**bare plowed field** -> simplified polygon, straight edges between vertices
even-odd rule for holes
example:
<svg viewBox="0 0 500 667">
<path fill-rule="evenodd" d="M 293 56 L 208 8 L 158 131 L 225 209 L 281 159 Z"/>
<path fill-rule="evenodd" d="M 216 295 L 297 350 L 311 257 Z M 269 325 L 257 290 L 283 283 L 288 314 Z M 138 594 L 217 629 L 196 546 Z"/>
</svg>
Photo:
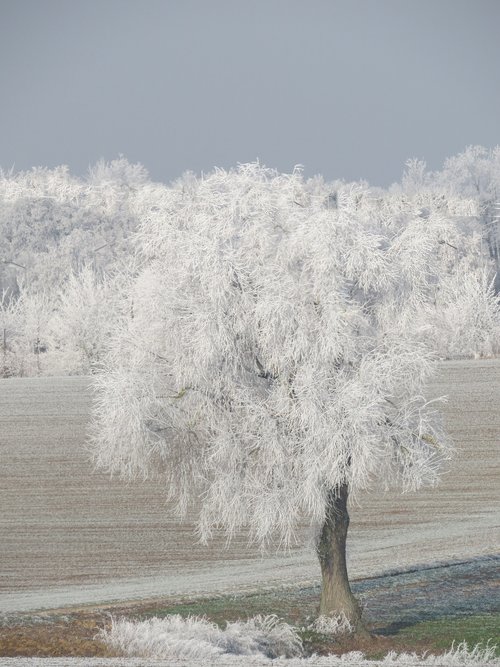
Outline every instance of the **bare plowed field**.
<svg viewBox="0 0 500 667">
<path fill-rule="evenodd" d="M 6 612 L 147 597 L 238 591 L 265 585 L 312 583 L 319 575 L 313 553 L 299 545 L 287 556 L 262 557 L 241 534 L 227 550 L 223 536 L 206 547 L 198 545 L 193 534 L 193 517 L 181 526 L 167 512 L 160 483 L 147 482 L 129 485 L 92 470 L 84 444 L 91 400 L 90 379 L 78 377 L 68 377 L 0 380 L 0 611 Z M 439 487 L 412 494 L 389 493 L 382 496 L 375 489 L 352 508 L 349 559 L 352 578 L 439 561 L 453 561 L 499 553 L 500 539 L 500 360 L 444 362 L 430 393 L 434 396 L 447 394 L 449 399 L 442 409 L 458 451 Z"/>
</svg>

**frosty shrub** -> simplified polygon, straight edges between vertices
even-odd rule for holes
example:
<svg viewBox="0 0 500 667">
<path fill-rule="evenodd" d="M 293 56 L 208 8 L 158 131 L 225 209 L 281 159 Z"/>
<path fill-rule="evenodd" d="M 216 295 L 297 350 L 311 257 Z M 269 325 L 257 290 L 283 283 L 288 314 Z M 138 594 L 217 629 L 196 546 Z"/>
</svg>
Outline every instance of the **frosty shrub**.
<svg viewBox="0 0 500 667">
<path fill-rule="evenodd" d="M 349 620 L 343 613 L 339 615 L 332 615 L 328 616 L 322 615 L 315 619 L 313 623 L 308 626 L 308 629 L 325 635 L 332 636 L 352 633 L 355 629 L 351 624 Z"/>
<path fill-rule="evenodd" d="M 281 656 L 290 657 L 300 655 L 302 651 L 301 641 L 295 629 L 275 616 L 257 616 L 246 621 L 228 622 L 222 631 L 217 625 L 204 618 L 194 617 L 183 618 L 177 614 L 161 619 L 155 618 L 140 622 L 134 622 L 121 619 L 112 621 L 111 630 L 101 630 L 99 638 L 115 650 L 121 651 L 124 655 L 177 659 L 202 660 L 208 657 L 213 658 L 222 654 L 275 657 Z"/>
<path fill-rule="evenodd" d="M 495 666 L 500 665 L 500 658 L 496 658 L 495 654 L 496 646 L 489 646 L 477 645 L 473 647 L 469 647 L 465 641 L 456 646 L 452 646 L 450 650 L 439 656 L 431 655 L 418 656 L 416 653 L 405 653 L 399 654 L 395 652 L 390 652 L 381 662 L 382 665 L 393 665 L 398 667 L 407 665 L 412 666 L 416 664 L 432 667 L 456 667 L 461 666 L 466 667 L 477 665 L 490 665 Z"/>
<path fill-rule="evenodd" d="M 100 363 L 119 318 L 123 316 L 122 308 L 127 308 L 127 301 L 122 295 L 123 288 L 129 278 L 117 271 L 111 277 L 97 273 L 89 265 L 70 275 L 64 289 L 54 292 L 37 292 L 23 286 L 15 297 L 6 291 L 0 301 L 0 344 L 1 348 L 0 373 L 2 377 L 21 376 L 82 374 L 92 373 Z"/>
<path fill-rule="evenodd" d="M 495 657 L 495 647 L 478 645 L 470 648 L 465 641 L 441 655 L 435 655 L 429 654 L 419 655 L 415 653 L 397 653 L 392 651 L 380 660 L 369 660 L 360 652 L 351 652 L 338 656 L 329 656 L 322 658 L 313 657 L 306 660 L 290 661 L 289 667 L 307 666 L 308 662 L 318 667 L 335 667 L 343 665 L 352 665 L 358 667 L 384 667 L 388 666 L 397 667 L 470 667 L 485 666 L 500 667 L 500 658 Z"/>
<path fill-rule="evenodd" d="M 220 630 L 217 626 L 203 618 L 192 617 L 185 619 L 176 615 L 161 619 L 154 618 L 143 622 L 121 620 L 113 621 L 110 630 L 101 630 L 97 637 L 111 648 L 126 656 L 179 661 L 187 665 L 271 665 L 283 667 L 335 667 L 343 665 L 352 665 L 358 667 L 474 667 L 481 666 L 500 667 L 500 659 L 495 657 L 495 647 L 478 645 L 470 648 L 463 642 L 440 656 L 390 652 L 381 660 L 369 660 L 360 652 L 351 652 L 340 655 L 301 657 L 302 647 L 295 630 L 287 624 L 277 621 L 276 617 L 257 617 L 246 622 L 228 623 L 225 630 Z"/>
</svg>

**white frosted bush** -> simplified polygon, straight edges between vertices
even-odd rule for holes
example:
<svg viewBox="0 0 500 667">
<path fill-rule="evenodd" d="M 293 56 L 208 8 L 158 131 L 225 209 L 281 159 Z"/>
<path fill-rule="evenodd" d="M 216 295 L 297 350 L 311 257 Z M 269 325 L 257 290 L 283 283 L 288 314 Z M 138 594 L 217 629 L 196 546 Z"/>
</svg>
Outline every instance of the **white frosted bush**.
<svg viewBox="0 0 500 667">
<path fill-rule="evenodd" d="M 495 657 L 495 645 L 469 647 L 464 641 L 441 655 L 418 655 L 414 653 L 398 653 L 391 651 L 381 660 L 371 661 L 360 651 L 354 651 L 340 655 L 301 657 L 302 645 L 296 629 L 274 616 L 257 616 L 246 621 L 228 622 L 224 631 L 205 618 L 195 617 L 183 618 L 179 615 L 173 615 L 163 619 L 153 618 L 142 622 L 112 619 L 111 629 L 102 629 L 97 637 L 112 648 L 128 656 L 177 661 L 185 661 L 185 665 L 217 665 L 221 664 L 266 665 L 289 667 L 335 667 L 339 665 L 355 665 L 361 667 L 391 666 L 396 667 L 476 667 L 480 665 L 500 667 L 500 659 Z M 336 634 L 347 631 L 348 621 L 340 617 L 330 618 L 320 617 L 315 622 L 314 629 L 325 634 Z"/>
<path fill-rule="evenodd" d="M 296 629 L 274 616 L 257 616 L 246 621 L 228 622 L 224 631 L 205 618 L 195 617 L 183 618 L 177 614 L 163 619 L 154 618 L 141 622 L 135 622 L 122 619 L 112 621 L 111 629 L 100 631 L 99 638 L 111 647 L 129 656 L 138 656 L 193 660 L 219 656 L 224 654 L 265 656 L 269 658 L 275 658 L 282 655 L 288 657 L 300 655 L 302 651 L 302 645 Z"/>
<path fill-rule="evenodd" d="M 334 615 L 330 616 L 322 615 L 315 619 L 313 623 L 308 626 L 309 629 L 325 635 L 333 636 L 343 634 L 348 634 L 353 632 L 355 628 L 351 624 L 349 620 L 343 613 L 339 615 Z"/>
<path fill-rule="evenodd" d="M 495 646 L 483 646 L 480 644 L 470 648 L 465 641 L 453 647 L 443 655 L 425 655 L 421 657 L 414 653 L 406 653 L 398 654 L 394 652 L 390 652 L 380 663 L 384 665 L 395 665 L 399 666 L 421 664 L 431 667 L 448 667 L 478 665 L 500 665 L 500 659 L 495 657 Z"/>
</svg>

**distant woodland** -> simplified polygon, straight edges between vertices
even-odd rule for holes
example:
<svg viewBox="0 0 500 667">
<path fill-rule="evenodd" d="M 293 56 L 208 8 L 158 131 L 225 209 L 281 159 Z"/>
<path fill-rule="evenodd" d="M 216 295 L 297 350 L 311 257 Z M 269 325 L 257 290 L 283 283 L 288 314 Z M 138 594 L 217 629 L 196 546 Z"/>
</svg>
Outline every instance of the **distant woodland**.
<svg viewBox="0 0 500 667">
<path fill-rule="evenodd" d="M 169 185 L 152 182 L 145 168 L 121 158 L 109 163 L 99 162 L 83 179 L 71 175 L 67 167 L 37 168 L 25 172 L 0 171 L 0 377 L 92 373 L 102 363 L 108 343 L 119 322 L 135 316 L 127 286 L 147 260 L 137 249 L 136 239 L 152 213 L 172 216 L 170 192 L 195 194 L 205 178 L 188 172 Z M 409 160 L 400 181 L 385 190 L 362 182 L 326 181 L 320 176 L 301 180 L 300 199 L 290 201 L 290 206 L 307 207 L 310 199 L 341 216 L 360 216 L 390 230 L 408 229 L 409 262 L 418 261 L 419 242 L 431 244 L 433 260 L 442 278 L 431 301 L 422 305 L 422 318 L 427 324 L 426 334 L 441 359 L 488 356 L 499 353 L 500 313 L 498 294 L 500 290 L 500 147 L 490 150 L 473 145 L 461 153 L 446 160 L 441 171 L 428 171 L 424 162 Z M 206 215 L 218 216 L 215 205 Z"/>
</svg>

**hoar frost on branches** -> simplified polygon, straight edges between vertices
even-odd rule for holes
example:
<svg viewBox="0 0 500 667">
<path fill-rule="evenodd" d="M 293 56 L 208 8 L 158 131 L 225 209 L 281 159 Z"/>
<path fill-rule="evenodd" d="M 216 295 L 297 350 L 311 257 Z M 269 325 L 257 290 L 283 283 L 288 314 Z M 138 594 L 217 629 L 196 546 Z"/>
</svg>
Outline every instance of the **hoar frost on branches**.
<svg viewBox="0 0 500 667">
<path fill-rule="evenodd" d="M 495 657 L 495 645 L 468 646 L 466 642 L 454 645 L 442 655 L 403 653 L 389 652 L 382 660 L 373 661 L 358 651 L 337 655 L 303 657 L 302 644 L 298 630 L 273 616 L 258 616 L 244 621 L 228 622 L 225 629 L 221 629 L 203 617 L 183 617 L 172 615 L 161 619 L 154 618 L 143 621 L 130 621 L 126 619 L 112 619 L 111 627 L 100 631 L 97 637 L 115 651 L 129 657 L 141 656 L 153 659 L 196 662 L 213 665 L 276 665 L 292 667 L 330 667 L 350 665 L 357 667 L 376 667 L 384 665 L 416 667 L 444 667 L 482 665 L 500 666 L 500 659 Z M 315 631 L 334 635 L 344 621 L 334 628 L 325 618 Z"/>
<path fill-rule="evenodd" d="M 121 297 L 122 290 L 126 287 L 134 270 L 129 270 L 126 275 L 117 271 L 110 275 L 99 276 L 88 264 L 79 272 L 70 274 L 64 288 L 54 292 L 42 292 L 23 287 L 15 298 L 9 290 L 0 295 L 0 324 L 1 348 L 0 377 L 91 373 L 98 367 L 106 349 L 110 335 L 124 315 L 120 309 L 127 308 L 126 300 Z"/>
<path fill-rule="evenodd" d="M 440 280 L 438 258 L 443 249 L 432 233 L 432 213 L 427 221 L 429 233 L 422 234 L 392 215 L 373 215 L 367 192 L 358 187 L 339 188 L 334 208 L 326 197 L 309 194 L 299 169 L 287 176 L 251 163 L 229 172 L 218 170 L 187 188 L 164 189 L 137 203 L 141 224 L 137 239 L 142 266 L 127 296 L 134 302 L 133 315 L 116 330 L 105 370 L 98 376 L 93 435 L 95 463 L 126 478 L 163 474 L 168 492 L 182 512 L 189 501 L 201 498 L 199 533 L 206 540 L 217 527 L 231 534 L 247 525 L 253 538 L 263 544 L 278 535 L 286 545 L 294 539 L 297 526 L 306 517 L 319 526 L 317 549 L 323 576 L 320 614 L 343 613 L 356 626 L 362 613 L 350 590 L 345 565 L 345 541 L 348 525 L 347 498 L 374 483 L 384 488 L 389 482 L 400 482 L 405 490 L 435 483 L 443 460 L 449 456 L 449 445 L 442 433 L 436 411 L 421 396 L 434 364 L 422 337 L 426 322 L 419 318 Z"/>
<path fill-rule="evenodd" d="M 224 630 L 204 617 L 191 617 L 183 618 L 179 615 L 171 615 L 161 619 L 154 618 L 141 622 L 135 622 L 124 619 L 112 619 L 112 624 L 109 630 L 102 629 L 98 637 L 112 648 L 128 656 L 141 655 L 154 658 L 175 659 L 194 661 L 219 658 L 225 655 L 237 656 L 256 656 L 274 659 L 281 657 L 291 658 L 302 654 L 302 642 L 296 629 L 274 616 L 256 616 L 245 621 L 227 622 Z"/>
<path fill-rule="evenodd" d="M 151 182 L 145 169 L 121 159 L 96 164 L 83 179 L 72 176 L 67 167 L 33 169 L 25 172 L 0 171 L 0 293 L 7 295 L 0 305 L 0 317 L 7 325 L 2 327 L 2 375 L 50 375 L 92 372 L 99 362 L 101 346 L 109 337 L 109 324 L 116 314 L 115 304 L 122 289 L 116 274 L 135 275 L 129 268 L 131 239 L 140 215 L 168 199 L 165 186 Z M 447 160 L 441 172 L 428 172 L 423 161 L 409 160 L 401 182 L 385 190 L 362 183 L 347 185 L 341 181 L 326 183 L 320 175 L 307 180 L 302 185 L 304 195 L 334 210 L 349 191 L 357 214 L 370 217 L 375 228 L 380 222 L 397 233 L 404 227 L 423 245 L 428 244 L 435 252 L 421 256 L 434 262 L 429 272 L 449 277 L 447 287 L 436 285 L 434 299 L 414 320 L 428 322 L 432 328 L 421 333 L 424 339 L 431 337 L 440 357 L 489 356 L 500 352 L 500 322 L 498 294 L 500 290 L 500 252 L 499 248 L 500 150 L 469 147 L 461 154 Z M 54 325 L 45 323 L 39 330 L 44 344 L 31 344 L 29 322 L 38 300 L 48 302 Z M 188 171 L 169 188 L 189 199 L 198 189 L 198 178 Z M 408 245 L 416 255 L 411 261 L 421 261 L 414 238 Z M 16 327 L 13 327 L 13 301 L 17 301 Z M 62 321 L 67 322 L 62 336 L 58 324 Z M 488 294 L 485 281 L 494 285 Z M 103 318 L 99 315 L 107 311 L 110 316 Z M 94 300 L 99 292 L 100 304 Z"/>
</svg>

